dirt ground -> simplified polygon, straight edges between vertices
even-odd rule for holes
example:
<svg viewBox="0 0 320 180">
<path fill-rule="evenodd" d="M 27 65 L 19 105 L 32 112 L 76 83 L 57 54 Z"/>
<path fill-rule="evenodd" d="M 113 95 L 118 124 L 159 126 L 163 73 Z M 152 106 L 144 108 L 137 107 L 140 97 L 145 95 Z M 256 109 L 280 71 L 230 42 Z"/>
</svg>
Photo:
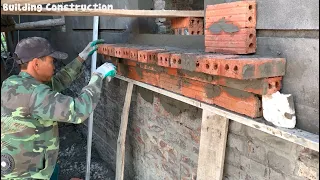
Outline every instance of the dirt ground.
<svg viewBox="0 0 320 180">
<path fill-rule="evenodd" d="M 67 124 L 62 123 L 59 124 L 60 142 L 60 151 L 58 159 L 59 167 L 60 167 L 59 180 L 69 180 L 74 177 L 85 179 L 86 166 L 87 144 L 87 138 L 81 134 L 80 130 L 75 125 L 71 124 Z M 92 147 L 91 171 L 91 175 L 90 180 L 115 180 L 115 173 L 107 167 L 107 165 L 99 156 L 98 152 Z"/>
</svg>

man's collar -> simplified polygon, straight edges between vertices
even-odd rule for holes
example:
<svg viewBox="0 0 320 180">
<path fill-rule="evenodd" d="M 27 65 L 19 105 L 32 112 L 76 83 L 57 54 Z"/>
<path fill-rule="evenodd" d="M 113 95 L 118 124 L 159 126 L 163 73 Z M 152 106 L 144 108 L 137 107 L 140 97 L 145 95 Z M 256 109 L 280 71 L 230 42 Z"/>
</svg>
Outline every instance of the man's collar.
<svg viewBox="0 0 320 180">
<path fill-rule="evenodd" d="M 32 77 L 29 73 L 22 71 L 19 73 L 19 76 L 24 77 Z"/>
</svg>

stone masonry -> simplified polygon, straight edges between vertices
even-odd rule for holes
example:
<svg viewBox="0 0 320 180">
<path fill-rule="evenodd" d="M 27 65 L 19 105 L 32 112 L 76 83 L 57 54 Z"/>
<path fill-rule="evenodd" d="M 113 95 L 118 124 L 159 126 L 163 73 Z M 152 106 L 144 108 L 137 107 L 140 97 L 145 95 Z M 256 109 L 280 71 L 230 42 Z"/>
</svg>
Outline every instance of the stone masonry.
<svg viewBox="0 0 320 180">
<path fill-rule="evenodd" d="M 192 180 L 196 179 L 199 148 L 202 110 L 139 87 L 135 86 L 133 98 L 131 104 L 127 136 L 126 157 L 126 161 L 127 179 L 146 180 L 158 180 L 162 179 L 175 180 Z M 224 180 L 319 180 L 319 153 L 302 147 L 235 122 L 231 121 L 229 130 L 225 163 Z M 105 161 L 111 163 L 115 166 L 116 141 L 119 128 L 122 106 L 125 94 L 126 83 L 115 78 L 111 83 L 106 84 L 105 88 L 107 99 L 101 102 L 107 106 L 102 110 L 103 114 L 95 113 L 95 131 L 100 138 L 95 138 L 95 146 L 98 150 Z"/>
</svg>

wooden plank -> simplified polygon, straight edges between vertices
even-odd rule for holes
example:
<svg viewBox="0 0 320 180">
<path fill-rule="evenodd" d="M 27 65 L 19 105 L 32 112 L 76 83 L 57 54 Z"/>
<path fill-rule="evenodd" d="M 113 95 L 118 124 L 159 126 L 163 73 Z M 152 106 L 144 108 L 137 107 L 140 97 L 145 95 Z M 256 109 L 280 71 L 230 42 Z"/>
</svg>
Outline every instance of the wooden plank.
<svg viewBox="0 0 320 180">
<path fill-rule="evenodd" d="M 125 81 L 134 83 L 134 84 L 147 89 L 166 96 L 197 107 L 203 109 L 216 113 L 216 114 L 245 125 L 261 131 L 267 133 L 285 140 L 302 146 L 313 150 L 319 152 L 319 135 L 314 134 L 298 129 L 290 129 L 280 128 L 267 124 L 266 120 L 262 118 L 255 119 L 240 115 L 230 111 L 195 100 L 163 89 L 155 87 L 150 85 L 117 75 L 117 78 Z"/>
<path fill-rule="evenodd" d="M 119 134 L 117 144 L 117 152 L 116 171 L 116 180 L 123 180 L 124 173 L 125 153 L 125 145 L 127 126 L 128 122 L 128 118 L 130 107 L 132 93 L 133 87 L 133 83 L 129 81 L 126 94 L 125 99 L 124 105 L 121 117 L 121 122 Z"/>
<path fill-rule="evenodd" d="M 223 176 L 224 163 L 225 157 L 226 146 L 228 131 L 229 120 L 226 118 L 218 115 L 214 113 L 207 110 L 203 110 L 202 115 L 202 120 L 201 133 L 199 155 L 198 161 L 197 178 L 199 180 L 209 180 L 207 179 L 216 180 L 222 180 Z"/>
<path fill-rule="evenodd" d="M 56 26 L 60 26 L 65 25 L 65 20 L 64 18 L 61 18 L 57 19 L 52 19 L 44 20 L 33 22 L 29 22 L 17 24 L 15 26 L 15 30 L 23 30 L 32 29 L 43 28 Z"/>
<path fill-rule="evenodd" d="M 53 16 L 107 16 L 128 17 L 150 17 L 159 18 L 164 17 L 162 18 L 179 17 L 204 17 L 204 11 L 196 11 L 188 10 L 184 11 L 174 10 L 130 10 L 118 9 L 108 10 L 96 9 L 81 11 L 70 10 L 60 11 L 51 11 L 50 9 L 46 9 L 44 8 L 41 12 L 33 11 L 7 11 L 1 10 L 1 14 L 4 15 L 20 15 Z"/>
<path fill-rule="evenodd" d="M 50 4 L 56 3 L 67 2 L 76 1 L 74 0 L 2 0 L 1 3 L 1 5 L 6 4 L 21 4 L 21 6 L 25 4 L 25 3 L 30 4 L 36 4 L 34 5 L 41 4 L 45 4 L 52 3 Z"/>
</svg>

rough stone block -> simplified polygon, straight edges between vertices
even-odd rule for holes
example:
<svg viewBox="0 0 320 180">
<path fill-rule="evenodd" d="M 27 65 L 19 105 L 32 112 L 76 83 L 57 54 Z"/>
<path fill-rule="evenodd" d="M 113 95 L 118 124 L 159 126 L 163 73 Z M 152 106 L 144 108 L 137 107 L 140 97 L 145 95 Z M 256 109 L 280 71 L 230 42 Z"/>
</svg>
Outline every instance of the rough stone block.
<svg viewBox="0 0 320 180">
<path fill-rule="evenodd" d="M 250 159 L 245 156 L 241 156 L 241 160 L 240 169 L 244 170 L 247 174 L 250 177 L 254 177 L 267 178 L 268 167 L 251 159 Z"/>
<path fill-rule="evenodd" d="M 240 168 L 241 162 L 241 158 L 240 160 L 241 156 L 240 153 L 237 149 L 228 147 L 226 150 L 225 162 L 235 167 L 236 167 Z"/>
<path fill-rule="evenodd" d="M 245 179 L 246 172 L 242 170 L 241 169 L 227 163 L 226 163 L 224 167 L 224 178 L 226 178 L 226 180 L 234 180 Z"/>
<path fill-rule="evenodd" d="M 319 167 L 315 168 L 317 167 L 311 167 L 307 166 L 302 162 L 298 161 L 297 164 L 297 169 L 295 174 L 300 177 L 305 178 L 309 180 L 319 180 Z"/>
<path fill-rule="evenodd" d="M 267 155 L 268 161 L 268 166 L 272 168 L 273 169 L 288 175 L 293 174 L 294 169 L 295 167 L 294 163 L 285 157 L 279 155 L 275 152 L 269 151 Z"/>
<path fill-rule="evenodd" d="M 246 139 L 243 137 L 238 136 L 236 135 L 230 134 L 228 135 L 227 146 L 236 150 L 240 152 L 240 153 L 244 153 L 245 149 L 245 143 Z"/>
<path fill-rule="evenodd" d="M 245 142 L 245 155 L 249 157 L 249 158 L 254 160 L 262 164 L 266 164 L 267 155 L 267 151 L 264 143 L 259 141 L 250 140 Z"/>
<path fill-rule="evenodd" d="M 244 126 L 245 129 L 244 130 L 247 137 L 254 140 L 259 140 L 262 144 L 262 142 L 267 146 L 274 148 L 273 151 L 279 151 L 291 154 L 292 152 L 293 147 L 295 147 L 293 143 L 291 142 L 286 141 L 277 137 L 271 135 L 258 130 L 254 129 L 250 127 Z"/>
<path fill-rule="evenodd" d="M 230 121 L 229 126 L 229 132 L 230 132 L 237 135 L 244 135 L 244 125 L 242 125 L 242 124 L 235 121 Z"/>
</svg>

